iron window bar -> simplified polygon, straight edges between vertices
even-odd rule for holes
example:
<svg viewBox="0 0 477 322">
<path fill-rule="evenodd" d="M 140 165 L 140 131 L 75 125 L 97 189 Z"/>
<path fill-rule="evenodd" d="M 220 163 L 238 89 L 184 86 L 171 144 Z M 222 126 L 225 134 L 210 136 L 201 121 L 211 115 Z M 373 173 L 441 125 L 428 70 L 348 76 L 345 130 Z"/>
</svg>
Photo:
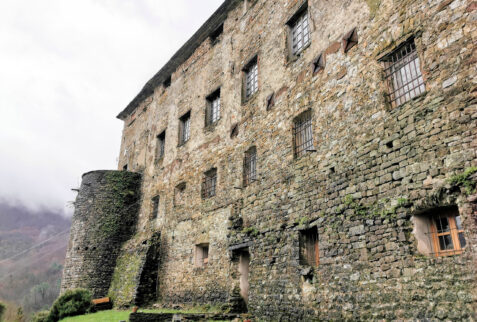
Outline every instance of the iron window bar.
<svg viewBox="0 0 477 322">
<path fill-rule="evenodd" d="M 256 150 L 255 148 L 251 148 L 245 153 L 243 170 L 244 168 L 243 177 L 243 186 L 245 187 L 257 180 L 256 164 L 257 162 Z"/>
<path fill-rule="evenodd" d="M 220 118 L 221 101 L 220 98 L 220 89 L 219 89 L 207 98 L 206 125 L 211 125 L 217 122 Z"/>
<path fill-rule="evenodd" d="M 396 107 L 420 95 L 425 92 L 425 86 L 420 67 L 420 61 L 413 38 L 411 38 L 388 55 L 381 59 L 385 67 L 385 77 L 389 90 L 389 99 L 392 106 Z"/>
<path fill-rule="evenodd" d="M 258 66 L 257 61 L 258 60 L 254 59 L 249 66 L 245 71 L 245 87 L 246 89 L 245 94 L 246 98 L 248 98 L 258 91 Z"/>
<path fill-rule="evenodd" d="M 187 142 L 190 138 L 190 111 L 180 118 L 180 143 L 181 145 Z"/>
<path fill-rule="evenodd" d="M 216 195 L 216 188 L 217 174 L 217 170 L 215 169 L 211 169 L 205 173 L 202 184 L 202 198 L 205 199 L 212 197 Z"/>
<path fill-rule="evenodd" d="M 311 111 L 306 111 L 297 117 L 294 122 L 293 132 L 294 142 L 294 153 L 295 159 L 305 154 L 306 152 L 315 151 L 314 145 L 313 144 L 312 123 Z"/>
<path fill-rule="evenodd" d="M 304 50 L 306 46 L 310 44 L 310 32 L 308 15 L 308 11 L 304 10 L 298 17 L 289 23 L 291 30 L 291 40 L 292 54 L 297 55 Z"/>
</svg>

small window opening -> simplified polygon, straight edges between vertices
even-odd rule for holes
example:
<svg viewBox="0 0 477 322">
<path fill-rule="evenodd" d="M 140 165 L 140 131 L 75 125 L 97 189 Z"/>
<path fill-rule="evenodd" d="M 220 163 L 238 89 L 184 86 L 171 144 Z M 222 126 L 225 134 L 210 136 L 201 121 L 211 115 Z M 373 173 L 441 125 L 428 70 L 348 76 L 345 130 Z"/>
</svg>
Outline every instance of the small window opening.
<svg viewBox="0 0 477 322">
<path fill-rule="evenodd" d="M 212 197 L 216 195 L 216 188 L 217 174 L 217 170 L 218 169 L 214 168 L 204 173 L 204 176 L 202 184 L 202 198 L 205 199 Z"/>
<path fill-rule="evenodd" d="M 301 265 L 308 265 L 316 268 L 319 264 L 319 257 L 318 230 L 316 226 L 309 229 L 304 230 L 300 231 L 299 236 L 299 245 L 300 249 L 299 258 Z"/>
<path fill-rule="evenodd" d="M 245 187 L 249 185 L 251 183 L 257 180 L 256 166 L 257 160 L 256 149 L 255 147 L 251 147 L 250 149 L 245 152 L 244 160 L 243 173 L 243 186 Z"/>
<path fill-rule="evenodd" d="M 307 152 L 314 151 L 312 127 L 312 114 L 311 110 L 308 110 L 296 117 L 294 121 L 293 133 L 294 137 L 294 152 L 295 158 L 299 157 L 303 155 Z"/>
<path fill-rule="evenodd" d="M 128 169 L 128 164 L 125 164 L 122 169 L 124 170 L 122 171 L 127 171 Z"/>
<path fill-rule="evenodd" d="M 239 128 L 238 124 L 234 124 L 231 129 L 230 133 L 230 137 L 233 138 L 237 137 L 239 132 Z"/>
<path fill-rule="evenodd" d="M 393 147 L 393 141 L 390 141 L 386 143 L 387 148 L 392 149 Z"/>
<path fill-rule="evenodd" d="M 394 108 L 420 95 L 425 92 L 425 85 L 421 70 L 420 62 L 413 37 L 400 46 L 395 50 L 380 60 L 384 64 L 385 72 L 385 76 L 389 92 L 389 97 L 390 103 Z"/>
<path fill-rule="evenodd" d="M 343 49 L 344 53 L 346 53 L 352 48 L 356 45 L 358 44 L 358 34 L 356 26 L 355 28 L 354 28 L 346 34 L 344 36 L 342 40 L 343 42 Z"/>
<path fill-rule="evenodd" d="M 221 103 L 220 96 L 220 88 L 214 92 L 206 98 L 207 103 L 206 108 L 206 126 L 209 126 L 214 124 L 218 122 L 220 118 Z"/>
<path fill-rule="evenodd" d="M 157 137 L 157 147 L 156 156 L 156 160 L 159 160 L 163 158 L 165 153 L 165 145 L 166 131 L 162 131 Z"/>
<path fill-rule="evenodd" d="M 152 212 L 151 217 L 152 219 L 156 219 L 158 216 L 159 209 L 160 197 L 161 196 L 157 195 L 152 198 Z"/>
<path fill-rule="evenodd" d="M 220 37 L 223 33 L 224 28 L 223 30 L 224 25 L 222 23 L 218 28 L 211 33 L 210 36 L 209 35 L 212 45 L 213 45 L 217 44 L 220 40 Z"/>
<path fill-rule="evenodd" d="M 270 111 L 275 104 L 275 94 L 273 93 L 269 95 L 266 100 L 266 110 L 269 111 Z"/>
<path fill-rule="evenodd" d="M 164 79 L 163 86 L 165 88 L 167 88 L 171 86 L 171 75 L 167 77 L 165 81 Z"/>
<path fill-rule="evenodd" d="M 185 200 L 185 196 L 186 184 L 185 182 L 182 182 L 175 187 L 174 196 L 174 203 L 175 205 L 179 205 L 183 204 Z"/>
<path fill-rule="evenodd" d="M 325 55 L 322 53 L 320 53 L 314 60 L 312 64 L 313 75 L 314 74 L 316 74 L 321 71 L 324 70 L 325 64 Z"/>
<path fill-rule="evenodd" d="M 190 116 L 190 111 L 189 111 L 180 118 L 179 133 L 179 145 L 182 145 L 186 143 L 190 138 L 190 121 L 191 123 Z"/>
<path fill-rule="evenodd" d="M 414 233 L 418 243 L 417 247 L 418 251 L 426 255 L 432 255 L 437 257 L 442 256 L 447 256 L 461 254 L 467 245 L 467 243 L 462 225 L 462 220 L 457 207 L 453 206 L 434 209 L 422 215 L 414 216 L 413 220 L 415 225 Z"/>
<path fill-rule="evenodd" d="M 258 91 L 258 63 L 257 56 L 255 56 L 244 69 L 245 79 L 245 98 L 249 98 Z"/>
<path fill-rule="evenodd" d="M 199 244 L 197 245 L 196 246 L 196 259 L 195 264 L 196 262 L 196 267 L 205 267 L 209 262 L 209 244 Z"/>
<path fill-rule="evenodd" d="M 289 34 L 291 53 L 296 56 L 301 53 L 311 42 L 309 21 L 307 3 L 305 3 L 298 11 L 289 21 L 287 24 L 289 26 L 290 34 Z"/>
</svg>

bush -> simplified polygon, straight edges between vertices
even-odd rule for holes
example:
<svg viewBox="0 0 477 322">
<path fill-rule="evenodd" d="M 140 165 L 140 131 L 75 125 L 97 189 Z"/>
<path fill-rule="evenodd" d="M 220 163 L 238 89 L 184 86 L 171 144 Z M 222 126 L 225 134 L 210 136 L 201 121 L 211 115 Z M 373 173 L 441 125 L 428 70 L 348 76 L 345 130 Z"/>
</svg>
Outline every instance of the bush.
<svg viewBox="0 0 477 322">
<path fill-rule="evenodd" d="M 67 291 L 56 300 L 53 304 L 48 317 L 49 321 L 58 321 L 63 318 L 70 316 L 81 315 L 89 312 L 91 308 L 91 302 L 92 298 L 91 294 L 88 290 L 82 289 L 76 289 Z"/>
<path fill-rule="evenodd" d="M 41 311 L 37 313 L 32 317 L 32 318 L 31 322 L 49 322 L 51 321 L 49 317 L 50 312 L 48 311 Z"/>
<path fill-rule="evenodd" d="M 6 305 L 0 302 L 0 321 L 3 321 L 3 316 L 6 310 Z"/>
</svg>

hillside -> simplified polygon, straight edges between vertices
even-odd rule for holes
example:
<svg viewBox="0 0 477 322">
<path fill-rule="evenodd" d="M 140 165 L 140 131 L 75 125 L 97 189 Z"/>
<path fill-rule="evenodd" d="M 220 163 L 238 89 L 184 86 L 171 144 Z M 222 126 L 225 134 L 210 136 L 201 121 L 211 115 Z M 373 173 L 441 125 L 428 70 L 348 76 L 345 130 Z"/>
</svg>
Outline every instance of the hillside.
<svg viewBox="0 0 477 322">
<path fill-rule="evenodd" d="M 59 287 L 69 234 L 70 220 L 64 217 L 61 212 L 44 209 L 33 211 L 21 205 L 13 205 L 0 201 L 0 300 L 22 307 L 26 316 L 45 307 L 49 306 L 59 293 Z"/>
</svg>

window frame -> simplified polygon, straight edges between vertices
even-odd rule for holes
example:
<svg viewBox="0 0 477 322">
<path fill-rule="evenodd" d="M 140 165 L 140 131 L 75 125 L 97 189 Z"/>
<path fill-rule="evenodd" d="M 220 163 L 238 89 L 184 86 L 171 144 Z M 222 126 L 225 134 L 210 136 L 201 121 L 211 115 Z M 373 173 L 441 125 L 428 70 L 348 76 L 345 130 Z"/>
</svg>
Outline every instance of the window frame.
<svg viewBox="0 0 477 322">
<path fill-rule="evenodd" d="M 433 250 L 436 257 L 456 255 L 462 254 L 468 244 L 461 246 L 461 242 L 458 234 L 464 234 L 464 230 L 461 224 L 458 228 L 456 217 L 461 218 L 460 214 L 451 213 L 450 212 L 439 214 L 430 218 L 431 223 L 430 227 L 430 231 L 432 239 Z M 453 248 L 449 249 L 441 250 L 439 238 L 444 236 L 450 236 Z M 447 222 L 448 220 L 449 231 L 439 231 L 436 222 L 442 218 L 446 218 Z"/>
<path fill-rule="evenodd" d="M 155 138 L 157 139 L 156 156 L 156 161 L 162 160 L 164 158 L 165 154 L 165 148 L 166 134 L 166 130 L 164 130 Z"/>
<path fill-rule="evenodd" d="M 212 168 L 205 172 L 204 173 L 202 183 L 201 192 L 201 196 L 203 200 L 208 199 L 213 197 L 216 196 L 217 184 L 217 168 Z"/>
<path fill-rule="evenodd" d="M 206 97 L 206 101 L 205 122 L 205 126 L 206 128 L 214 126 L 220 121 L 221 117 L 221 107 L 222 109 L 221 100 L 221 88 L 219 87 Z M 217 109 L 215 113 L 214 112 L 215 107 Z M 215 118 L 213 117 L 216 116 Z"/>
<path fill-rule="evenodd" d="M 299 231 L 299 261 L 300 265 L 302 265 L 314 267 L 318 267 L 320 262 L 319 253 L 319 235 L 317 225 L 309 228 Z"/>
<path fill-rule="evenodd" d="M 250 100 L 259 90 L 259 60 L 258 55 L 254 55 L 247 63 L 242 70 L 243 74 L 243 91 L 242 89 L 243 97 L 243 102 Z"/>
<path fill-rule="evenodd" d="M 287 44 L 290 58 L 297 58 L 310 46 L 312 41 L 311 36 L 312 32 L 311 27 L 311 20 L 310 16 L 309 11 L 308 1 L 305 1 L 292 16 L 286 23 L 287 28 L 288 30 L 287 35 Z M 302 25 L 306 17 L 307 29 L 307 34 L 305 35 L 303 34 L 301 38 L 302 45 L 298 50 L 294 50 L 295 43 L 293 34 L 296 27 L 300 25 L 302 29 L 301 32 L 303 33 L 303 29 Z M 307 42 L 305 44 L 305 38 L 308 38 Z"/>
<path fill-rule="evenodd" d="M 313 125 L 313 114 L 311 108 L 297 115 L 293 120 L 293 148 L 294 158 L 297 159 L 307 154 L 306 153 L 314 150 Z M 298 139 L 301 138 L 301 140 Z"/>
<path fill-rule="evenodd" d="M 195 245 L 195 266 L 198 268 L 203 268 L 208 266 L 209 262 L 209 258 L 210 248 L 209 243 L 203 243 Z"/>
<path fill-rule="evenodd" d="M 177 145 L 181 146 L 185 144 L 190 140 L 191 132 L 191 112 L 189 109 L 189 111 L 183 114 L 179 119 L 179 144 Z"/>
<path fill-rule="evenodd" d="M 384 71 L 384 77 L 387 88 L 387 95 L 389 104 L 394 108 L 398 107 L 426 93 L 426 84 L 422 67 L 422 60 L 419 54 L 415 41 L 415 37 L 412 36 L 401 43 L 388 53 L 378 60 L 383 65 Z"/>
<path fill-rule="evenodd" d="M 257 181 L 257 170 L 256 172 L 257 164 L 257 151 L 255 146 L 251 146 L 245 153 L 243 163 L 243 187 L 247 187 L 248 186 L 254 182 Z"/>
<path fill-rule="evenodd" d="M 186 202 L 184 202 L 184 197 L 185 191 L 187 187 L 187 183 L 186 182 L 182 182 L 178 184 L 177 184 L 174 189 L 174 206 L 177 206 L 182 205 Z"/>
</svg>

